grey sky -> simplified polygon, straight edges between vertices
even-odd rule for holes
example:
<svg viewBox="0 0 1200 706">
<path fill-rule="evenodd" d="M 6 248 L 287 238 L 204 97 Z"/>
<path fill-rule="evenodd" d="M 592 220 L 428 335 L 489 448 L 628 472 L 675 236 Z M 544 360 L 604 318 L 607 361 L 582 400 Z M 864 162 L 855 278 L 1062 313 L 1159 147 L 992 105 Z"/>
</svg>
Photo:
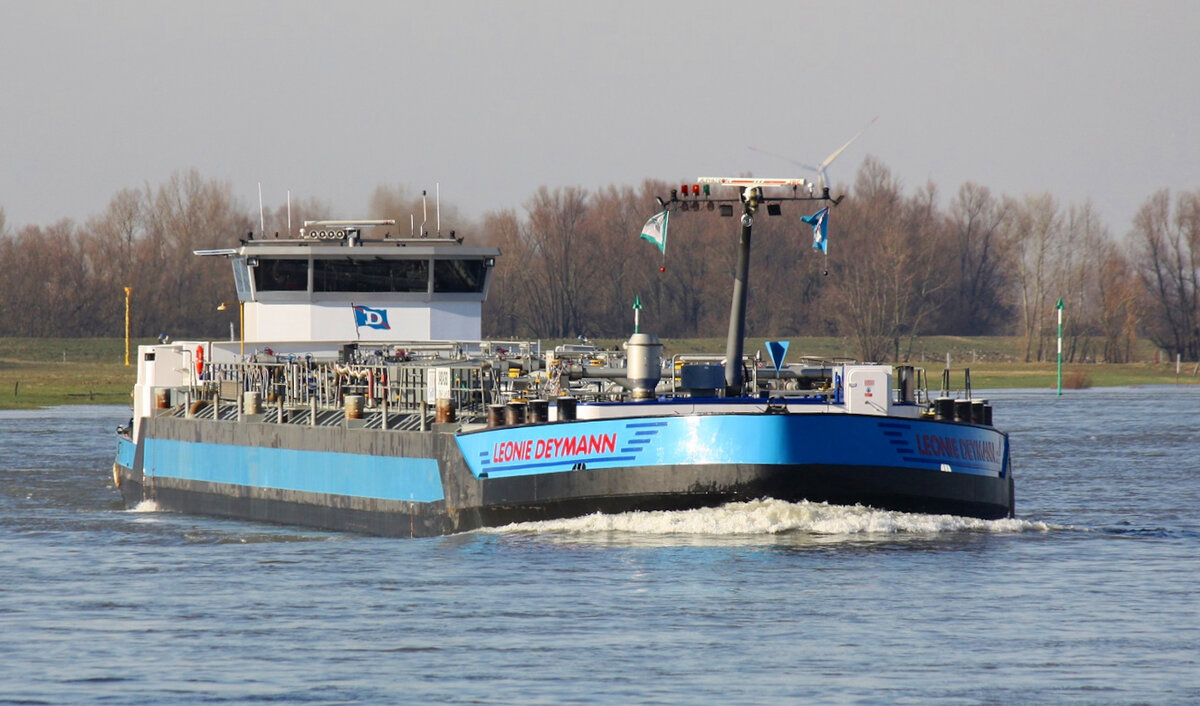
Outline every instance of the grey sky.
<svg viewBox="0 0 1200 706">
<path fill-rule="evenodd" d="M 47 2 L 0 0 L 0 201 L 12 228 L 98 214 L 118 189 L 160 184 L 173 172 L 195 167 L 203 177 L 227 180 L 248 209 L 256 210 L 259 181 L 269 207 L 308 196 L 327 201 L 339 216 L 362 216 L 371 193 L 379 183 L 429 189 L 473 214 L 521 205 L 539 186 L 637 184 L 649 177 L 676 180 L 751 172 L 760 176 L 806 176 L 781 161 L 747 149 L 751 145 L 815 164 L 878 115 L 880 120 L 830 169 L 833 179 L 848 182 L 868 153 L 889 167 L 909 190 L 933 179 L 945 205 L 965 180 L 1007 195 L 1049 191 L 1066 204 L 1091 199 L 1116 235 L 1127 233 L 1133 212 L 1155 189 L 1200 189 L 1200 40 L 1200 2 L 389 2 Z"/>
</svg>

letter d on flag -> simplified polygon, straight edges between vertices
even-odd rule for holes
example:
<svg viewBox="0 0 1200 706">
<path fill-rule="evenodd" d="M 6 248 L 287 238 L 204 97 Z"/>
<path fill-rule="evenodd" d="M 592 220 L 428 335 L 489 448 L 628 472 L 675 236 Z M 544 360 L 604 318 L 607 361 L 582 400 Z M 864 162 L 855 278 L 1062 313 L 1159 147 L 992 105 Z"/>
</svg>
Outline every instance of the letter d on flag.
<svg viewBox="0 0 1200 706">
<path fill-rule="evenodd" d="M 387 310 L 367 307 L 358 305 L 353 305 L 356 326 L 384 330 L 390 330 L 390 326 L 387 318 Z"/>
</svg>

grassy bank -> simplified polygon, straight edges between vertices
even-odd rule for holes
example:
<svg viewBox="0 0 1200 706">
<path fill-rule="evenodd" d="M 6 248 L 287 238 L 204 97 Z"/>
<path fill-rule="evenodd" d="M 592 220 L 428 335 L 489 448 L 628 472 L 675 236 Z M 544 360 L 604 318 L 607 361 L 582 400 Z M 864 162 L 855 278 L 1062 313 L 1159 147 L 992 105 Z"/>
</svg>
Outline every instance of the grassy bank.
<svg viewBox="0 0 1200 706">
<path fill-rule="evenodd" d="M 133 384 L 136 378 L 136 366 L 124 366 L 124 339 L 0 339 L 0 409 L 29 408 L 68 404 L 129 404 Z"/>
<path fill-rule="evenodd" d="M 115 339 L 0 339 L 0 409 L 28 408 L 68 404 L 128 404 L 136 373 L 135 366 L 124 366 L 124 340 Z M 951 361 L 953 387 L 961 390 L 964 368 L 970 369 L 974 389 L 1017 388 L 1055 388 L 1057 368 L 1053 362 L 1031 363 L 1018 362 L 1023 356 L 1019 339 L 1011 337 L 927 337 L 915 343 L 910 354 L 912 363 L 927 370 L 932 388 L 938 386 L 948 353 Z M 1122 365 L 1100 364 L 1069 364 L 1064 366 L 1064 388 L 1073 389 L 1097 386 L 1128 386 L 1200 383 L 1195 363 L 1184 363 L 1177 377 L 1174 363 L 1154 363 L 1154 349 L 1146 343 L 1135 349 L 1135 358 L 1143 361 Z M 832 358 L 851 355 L 852 346 L 841 338 L 793 338 L 787 355 L 792 363 L 807 355 Z M 667 357 L 684 352 L 724 353 L 725 340 L 713 339 L 664 339 L 664 352 Z M 749 339 L 745 347 L 748 354 L 765 350 L 764 339 Z M 604 347 L 620 346 L 621 340 L 605 339 L 593 342 Z M 546 341 L 545 348 L 558 342 Z"/>
</svg>

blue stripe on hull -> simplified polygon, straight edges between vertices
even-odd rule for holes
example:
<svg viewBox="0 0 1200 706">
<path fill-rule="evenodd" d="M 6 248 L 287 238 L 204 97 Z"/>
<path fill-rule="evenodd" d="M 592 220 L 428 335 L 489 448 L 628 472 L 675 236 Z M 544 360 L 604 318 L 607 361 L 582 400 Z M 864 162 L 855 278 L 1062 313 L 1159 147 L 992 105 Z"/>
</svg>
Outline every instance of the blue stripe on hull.
<svg viewBox="0 0 1200 706">
<path fill-rule="evenodd" d="M 458 435 L 457 442 L 474 476 L 492 478 L 624 466 L 664 466 L 704 464 L 749 464 L 805 466 L 900 467 L 1003 478 L 1008 465 L 1008 439 L 1002 432 L 979 426 L 859 415 L 811 414 L 722 414 L 669 417 L 653 420 L 612 419 L 500 428 Z"/>
<path fill-rule="evenodd" d="M 118 436 L 117 463 L 126 468 L 133 469 L 137 446 L 130 440 L 126 438 Z"/>
<path fill-rule="evenodd" d="M 437 460 L 430 458 L 397 457 L 152 439 L 145 439 L 144 473 L 148 478 L 161 477 L 262 488 L 404 501 L 429 502 L 444 500 L 444 494 Z"/>
</svg>

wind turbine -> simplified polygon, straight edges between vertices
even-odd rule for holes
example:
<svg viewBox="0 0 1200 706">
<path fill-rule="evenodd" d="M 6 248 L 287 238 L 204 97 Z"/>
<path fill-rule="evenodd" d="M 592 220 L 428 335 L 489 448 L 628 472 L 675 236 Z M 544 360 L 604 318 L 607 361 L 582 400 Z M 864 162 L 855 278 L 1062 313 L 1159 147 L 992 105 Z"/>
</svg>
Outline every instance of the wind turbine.
<svg viewBox="0 0 1200 706">
<path fill-rule="evenodd" d="M 831 184 L 828 177 L 827 168 L 839 156 L 873 124 L 879 119 L 877 115 L 862 129 L 817 166 L 813 166 L 798 162 L 782 155 L 751 147 L 749 149 L 785 160 L 794 165 L 816 173 L 822 193 L 828 196 L 828 190 Z"/>
</svg>

